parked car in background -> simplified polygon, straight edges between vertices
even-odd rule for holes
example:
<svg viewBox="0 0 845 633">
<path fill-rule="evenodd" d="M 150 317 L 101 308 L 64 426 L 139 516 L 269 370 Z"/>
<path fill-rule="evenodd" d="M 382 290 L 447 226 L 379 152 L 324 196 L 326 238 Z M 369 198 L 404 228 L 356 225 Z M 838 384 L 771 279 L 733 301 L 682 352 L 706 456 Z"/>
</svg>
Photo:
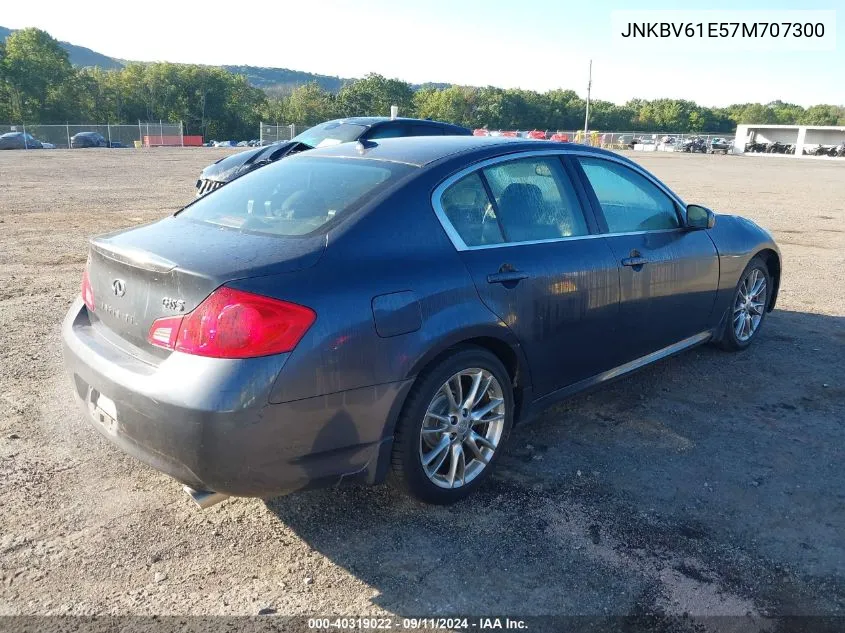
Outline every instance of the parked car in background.
<svg viewBox="0 0 845 633">
<path fill-rule="evenodd" d="M 89 131 L 80 132 L 72 136 L 70 140 L 71 144 L 71 148 L 75 149 L 82 148 L 97 148 L 101 147 L 108 148 L 109 144 L 108 140 L 99 132 Z"/>
<path fill-rule="evenodd" d="M 480 129 L 474 129 L 473 132 L 473 136 L 478 136 L 485 137 L 490 136 L 490 134 L 489 130 L 482 128 L 478 128 Z"/>
<path fill-rule="evenodd" d="M 267 497 L 302 489 L 353 482 L 378 483 L 389 475 L 398 486 L 429 503 L 452 503 L 475 491 L 495 469 L 513 427 L 566 397 L 706 342 L 737 352 L 753 345 L 777 299 L 782 259 L 771 235 L 749 220 L 688 204 L 637 163 L 602 148 L 466 136 L 391 139 L 327 146 L 300 153 L 244 175 L 163 220 L 92 239 L 79 296 L 62 324 L 63 351 L 74 395 L 95 428 L 118 447 L 182 482 L 201 506 L 229 495 Z"/>
<path fill-rule="evenodd" d="M 473 131 L 463 127 L 447 123 L 422 119 L 377 117 L 353 117 L 325 122 L 306 130 L 289 141 L 282 141 L 222 158 L 203 170 L 196 184 L 197 196 L 201 196 L 220 187 L 246 173 L 291 155 L 323 146 L 396 137 L 421 136 L 442 136 L 446 135 L 471 136 Z"/>
<path fill-rule="evenodd" d="M 641 137 L 636 137 L 630 134 L 622 134 L 617 137 L 614 143 L 614 145 L 620 148 L 627 149 L 633 149 L 634 145 L 641 142 Z"/>
<path fill-rule="evenodd" d="M 546 132 L 539 130 L 531 130 L 526 134 L 526 138 L 534 140 L 546 140 Z"/>
<path fill-rule="evenodd" d="M 727 154 L 732 149 L 733 141 L 722 137 L 714 137 L 710 143 L 709 153 L 714 154 L 718 153 Z"/>
<path fill-rule="evenodd" d="M 43 149 L 54 149 L 56 148 L 55 144 L 47 142 L 42 141 L 41 144 Z"/>
<path fill-rule="evenodd" d="M 43 149 L 43 143 L 36 139 L 30 133 L 16 132 L 9 132 L 4 134 L 0 135 L 0 149 Z"/>
</svg>

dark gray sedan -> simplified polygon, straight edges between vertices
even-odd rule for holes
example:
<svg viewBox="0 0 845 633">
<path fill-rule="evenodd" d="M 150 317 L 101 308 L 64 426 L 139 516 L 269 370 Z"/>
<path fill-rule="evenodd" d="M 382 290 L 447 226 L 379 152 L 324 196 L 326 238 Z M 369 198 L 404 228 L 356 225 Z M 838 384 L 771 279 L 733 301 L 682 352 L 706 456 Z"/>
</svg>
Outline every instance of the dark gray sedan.
<svg viewBox="0 0 845 633">
<path fill-rule="evenodd" d="M 0 135 L 0 149 L 42 149 L 43 145 L 40 141 L 34 138 L 31 134 L 22 132 L 11 132 Z"/>
<path fill-rule="evenodd" d="M 631 161 L 607 151 L 575 145 L 493 138 L 431 137 L 344 144 L 305 152 L 245 175 L 161 221 L 92 239 L 80 296 L 63 325 L 64 355 L 75 393 L 96 428 L 122 449 L 182 482 L 203 507 L 229 495 L 265 497 L 316 486 L 392 480 L 420 498 L 435 503 L 452 503 L 473 491 L 491 474 L 512 427 L 561 399 L 705 342 L 738 352 L 752 345 L 777 297 L 782 261 L 773 237 L 752 222 L 685 203 L 656 178 Z"/>
<path fill-rule="evenodd" d="M 328 121 L 309 128 L 289 141 L 276 142 L 222 158 L 205 168 L 196 184 L 197 196 L 204 195 L 249 172 L 292 155 L 318 147 L 350 142 L 414 136 L 442 136 L 446 135 L 469 136 L 473 133 L 466 128 L 443 122 L 421 119 L 377 117 L 354 117 Z"/>
</svg>

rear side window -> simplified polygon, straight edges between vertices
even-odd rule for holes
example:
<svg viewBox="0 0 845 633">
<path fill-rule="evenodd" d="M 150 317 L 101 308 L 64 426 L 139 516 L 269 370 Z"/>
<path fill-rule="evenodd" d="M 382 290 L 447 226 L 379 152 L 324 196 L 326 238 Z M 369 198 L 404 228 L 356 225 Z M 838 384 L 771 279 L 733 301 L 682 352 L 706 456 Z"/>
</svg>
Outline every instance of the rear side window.
<svg viewBox="0 0 845 633">
<path fill-rule="evenodd" d="M 444 212 L 449 222 L 467 246 L 479 246 L 491 244 L 498 244 L 504 241 L 495 213 L 480 176 L 476 171 L 453 184 L 443 193 L 440 202 Z"/>
<path fill-rule="evenodd" d="M 495 199 L 498 217 L 507 242 L 519 242 L 545 240 L 584 235 L 589 232 L 577 198 L 558 158 L 529 158 L 494 165 L 483 170 Z"/>
<path fill-rule="evenodd" d="M 410 136 L 442 136 L 444 132 L 441 128 L 433 126 L 425 125 L 421 125 L 417 124 L 410 127 Z"/>
<path fill-rule="evenodd" d="M 367 135 L 367 139 L 379 139 L 403 137 L 408 135 L 407 131 L 404 125 L 384 125 L 378 127 Z"/>
<path fill-rule="evenodd" d="M 608 160 L 580 157 L 578 159 L 592 187 L 599 202 L 611 233 L 624 233 L 653 230 L 672 229 L 680 226 L 675 205 L 671 198 L 646 178 L 630 168 Z"/>
<path fill-rule="evenodd" d="M 415 168 L 410 166 L 365 159 L 330 159 L 298 157 L 284 159 L 249 173 L 202 197 L 177 215 L 181 217 L 245 231 L 284 236 L 304 235 L 318 231 L 331 220 L 362 205 Z"/>
</svg>

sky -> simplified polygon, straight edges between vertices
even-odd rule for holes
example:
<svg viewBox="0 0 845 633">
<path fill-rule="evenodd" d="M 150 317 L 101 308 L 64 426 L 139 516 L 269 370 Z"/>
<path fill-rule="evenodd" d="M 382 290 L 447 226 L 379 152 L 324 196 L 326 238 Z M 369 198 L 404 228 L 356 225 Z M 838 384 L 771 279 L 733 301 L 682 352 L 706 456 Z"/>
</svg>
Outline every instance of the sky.
<svg viewBox="0 0 845 633">
<path fill-rule="evenodd" d="M 645 50 L 617 45 L 612 40 L 611 11 L 643 9 L 709 9 L 714 10 L 821 9 L 837 11 L 837 22 L 845 13 L 845 0 L 827 0 L 811 6 L 800 2 L 741 0 L 615 2 L 595 0 L 339 0 L 222 2 L 215 0 L 192 2 L 149 0 L 129 10 L 115 8 L 129 5 L 100 1 L 39 0 L 9 3 L 0 10 L 0 25 L 15 29 L 34 26 L 48 31 L 52 36 L 120 59 L 280 67 L 342 77 L 360 77 L 372 71 L 414 83 L 433 82 L 539 90 L 572 89 L 585 96 L 589 61 L 593 59 L 592 98 L 621 103 L 633 98 L 684 98 L 709 106 L 781 100 L 806 106 L 819 103 L 845 104 L 845 41 L 831 51 L 717 51 L 687 50 L 681 45 Z"/>
</svg>

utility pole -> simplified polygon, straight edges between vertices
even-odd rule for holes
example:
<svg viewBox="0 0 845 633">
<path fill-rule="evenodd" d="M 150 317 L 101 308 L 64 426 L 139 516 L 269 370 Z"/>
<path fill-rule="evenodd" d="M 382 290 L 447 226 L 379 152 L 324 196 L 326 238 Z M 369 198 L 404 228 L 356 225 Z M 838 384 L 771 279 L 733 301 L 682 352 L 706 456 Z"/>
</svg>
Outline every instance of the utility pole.
<svg viewBox="0 0 845 633">
<path fill-rule="evenodd" d="M 590 102 L 591 82 L 592 84 L 591 78 L 592 60 L 589 61 L 588 82 L 586 104 L 586 110 L 584 128 L 584 135 L 586 140 L 589 130 L 589 118 Z"/>
</svg>

